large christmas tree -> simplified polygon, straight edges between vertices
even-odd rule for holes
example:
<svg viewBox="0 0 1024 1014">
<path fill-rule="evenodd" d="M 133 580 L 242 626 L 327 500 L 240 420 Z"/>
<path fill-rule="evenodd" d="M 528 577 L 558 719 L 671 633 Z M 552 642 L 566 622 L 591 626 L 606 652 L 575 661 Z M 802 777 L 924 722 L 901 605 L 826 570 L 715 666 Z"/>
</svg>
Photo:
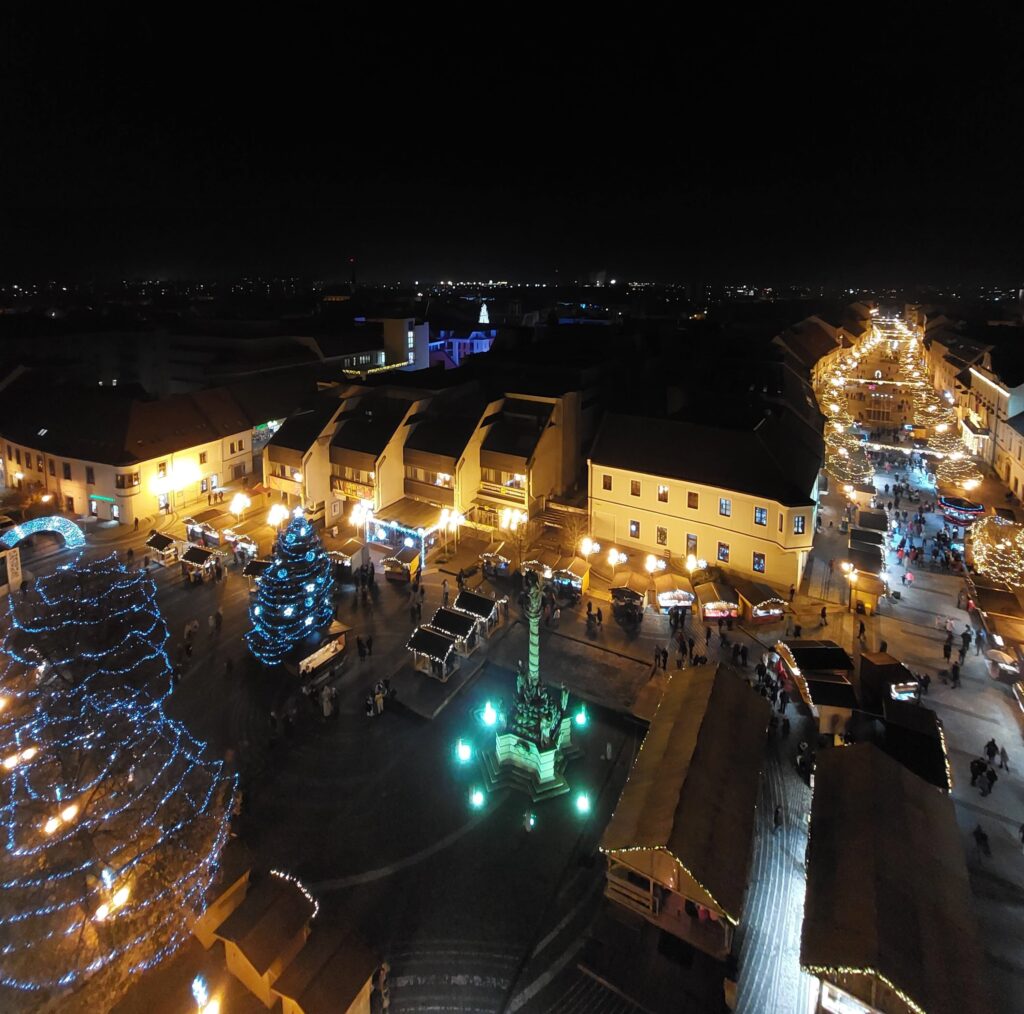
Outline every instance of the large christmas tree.
<svg viewBox="0 0 1024 1014">
<path fill-rule="evenodd" d="M 297 508 L 288 526 L 275 543 L 272 562 L 262 576 L 257 597 L 250 609 L 252 627 L 245 637 L 250 649 L 261 662 L 270 665 L 277 664 L 294 644 L 330 622 L 333 611 L 331 562 L 314 528 Z"/>
<path fill-rule="evenodd" d="M 220 763 L 203 758 L 203 748 L 181 724 L 166 717 L 159 694 L 167 687 L 166 629 L 153 600 L 151 580 L 110 560 L 67 567 L 39 581 L 27 595 L 13 600 L 0 680 L 0 830 L 4 843 L 0 867 L 0 1009 L 25 1010 L 48 1006 L 70 1011 L 110 1009 L 137 974 L 161 961 L 187 939 L 193 922 L 203 910 L 227 832 L 235 785 Z"/>
</svg>

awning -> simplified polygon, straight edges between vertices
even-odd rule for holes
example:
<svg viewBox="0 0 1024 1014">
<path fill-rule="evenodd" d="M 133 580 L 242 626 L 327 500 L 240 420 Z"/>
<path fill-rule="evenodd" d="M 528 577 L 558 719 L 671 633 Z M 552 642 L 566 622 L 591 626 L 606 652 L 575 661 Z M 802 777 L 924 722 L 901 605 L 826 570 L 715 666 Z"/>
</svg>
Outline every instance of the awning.
<svg viewBox="0 0 1024 1014">
<path fill-rule="evenodd" d="M 159 552 L 163 552 L 175 543 L 175 540 L 159 532 L 155 532 L 146 542 L 145 545 Z"/>
<path fill-rule="evenodd" d="M 441 510 L 437 507 L 414 499 L 403 497 L 374 514 L 374 520 L 378 525 L 385 526 L 393 520 L 407 528 L 415 530 L 421 529 L 428 530 L 433 528 L 439 523 Z"/>
</svg>

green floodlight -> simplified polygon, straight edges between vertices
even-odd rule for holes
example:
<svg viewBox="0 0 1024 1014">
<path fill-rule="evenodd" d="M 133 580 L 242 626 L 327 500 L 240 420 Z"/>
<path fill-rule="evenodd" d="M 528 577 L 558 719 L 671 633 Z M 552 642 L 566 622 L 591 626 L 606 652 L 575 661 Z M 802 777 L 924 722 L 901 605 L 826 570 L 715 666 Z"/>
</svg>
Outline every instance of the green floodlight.
<svg viewBox="0 0 1024 1014">
<path fill-rule="evenodd" d="M 472 755 L 472 749 L 471 745 L 460 738 L 457 742 L 455 751 L 458 762 L 464 764 L 470 762 Z"/>
<path fill-rule="evenodd" d="M 481 809 L 485 802 L 485 794 L 481 789 L 476 788 L 471 791 L 469 799 L 471 806 L 475 809 Z"/>
<path fill-rule="evenodd" d="M 577 795 L 575 803 L 577 811 L 582 815 L 585 815 L 589 813 L 591 809 L 591 804 L 589 796 L 586 792 L 581 792 Z"/>
<path fill-rule="evenodd" d="M 575 715 L 575 724 L 579 727 L 585 727 L 588 722 L 588 716 L 585 705 L 581 704 L 580 708 Z"/>
<path fill-rule="evenodd" d="M 483 721 L 486 726 L 495 726 L 497 719 L 497 713 L 490 701 L 487 701 L 483 712 Z"/>
</svg>

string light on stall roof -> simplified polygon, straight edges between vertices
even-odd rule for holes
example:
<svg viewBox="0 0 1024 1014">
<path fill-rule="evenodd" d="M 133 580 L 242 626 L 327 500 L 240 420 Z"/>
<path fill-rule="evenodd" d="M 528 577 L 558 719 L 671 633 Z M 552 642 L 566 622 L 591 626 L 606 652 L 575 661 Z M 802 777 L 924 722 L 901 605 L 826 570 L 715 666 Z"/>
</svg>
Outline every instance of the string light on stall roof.
<svg viewBox="0 0 1024 1014">
<path fill-rule="evenodd" d="M 319 902 L 302 882 L 296 877 L 283 871 L 271 869 L 271 875 L 283 880 L 297 887 L 314 908 L 311 918 L 315 918 L 319 911 L 320 907 Z"/>
</svg>

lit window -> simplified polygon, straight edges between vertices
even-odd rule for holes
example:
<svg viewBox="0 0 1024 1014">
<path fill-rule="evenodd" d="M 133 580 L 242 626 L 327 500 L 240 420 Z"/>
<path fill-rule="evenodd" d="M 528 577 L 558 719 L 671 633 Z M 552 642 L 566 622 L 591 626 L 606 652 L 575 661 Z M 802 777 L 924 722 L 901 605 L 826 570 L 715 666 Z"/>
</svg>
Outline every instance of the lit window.
<svg viewBox="0 0 1024 1014">
<path fill-rule="evenodd" d="M 801 514 L 802 515 L 795 515 L 793 519 L 793 528 L 794 534 L 805 534 L 806 516 Z"/>
<path fill-rule="evenodd" d="M 659 502 L 668 503 L 669 499 L 669 489 L 667 485 L 662 485 L 660 484 L 657 489 L 657 498 Z"/>
<path fill-rule="evenodd" d="M 753 571 L 757 573 L 764 574 L 765 572 L 765 554 L 756 552 L 753 552 Z"/>
<path fill-rule="evenodd" d="M 612 491 L 612 476 L 609 474 L 604 474 L 602 477 L 602 489 L 605 491 Z"/>
<path fill-rule="evenodd" d="M 767 526 L 768 512 L 766 508 L 760 507 L 754 507 L 754 520 L 756 525 L 763 526 Z"/>
<path fill-rule="evenodd" d="M 657 544 L 661 546 L 667 545 L 668 537 L 668 533 L 667 528 L 658 526 L 656 530 L 656 536 Z"/>
<path fill-rule="evenodd" d="M 639 539 L 640 535 L 640 522 L 637 520 L 629 520 L 629 534 L 631 538 Z"/>
<path fill-rule="evenodd" d="M 727 563 L 729 562 L 729 544 L 718 542 L 717 558 L 720 562 Z"/>
<path fill-rule="evenodd" d="M 721 516 L 731 517 L 731 499 L 727 498 L 720 498 L 719 507 L 719 512 Z"/>
<path fill-rule="evenodd" d="M 631 495 L 637 497 L 641 496 L 641 482 L 638 480 L 631 480 Z"/>
<path fill-rule="evenodd" d="M 199 452 L 199 464 L 202 465 L 207 463 L 207 452 Z"/>
</svg>

